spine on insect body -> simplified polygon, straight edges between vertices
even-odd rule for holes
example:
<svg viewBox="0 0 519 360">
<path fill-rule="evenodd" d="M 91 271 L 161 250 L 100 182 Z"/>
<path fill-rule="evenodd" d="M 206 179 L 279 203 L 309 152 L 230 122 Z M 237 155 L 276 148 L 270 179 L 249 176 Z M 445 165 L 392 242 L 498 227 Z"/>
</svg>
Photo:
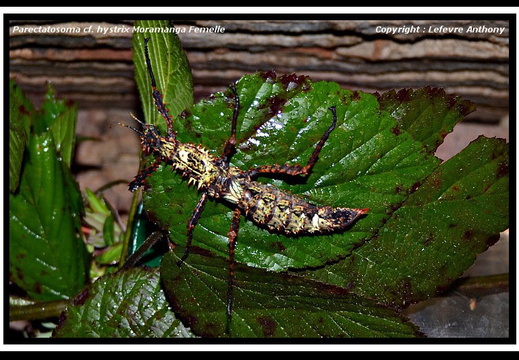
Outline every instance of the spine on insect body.
<svg viewBox="0 0 519 360">
<path fill-rule="evenodd" d="M 324 206 L 316 206 L 297 196 L 283 191 L 276 187 L 252 181 L 245 184 L 242 195 L 238 205 L 247 217 L 256 224 L 271 231 L 288 235 L 299 235 L 334 232 L 345 229 L 363 214 L 367 213 L 368 209 L 361 209 Z"/>
<path fill-rule="evenodd" d="M 220 176 L 221 172 L 217 165 L 217 161 L 215 157 L 210 154 L 207 149 L 199 145 L 181 143 L 177 141 L 163 141 L 159 150 L 162 158 L 171 164 L 172 168 L 181 174 L 184 178 L 188 180 L 188 185 L 193 185 L 199 189 L 205 189 L 213 183 Z"/>
</svg>

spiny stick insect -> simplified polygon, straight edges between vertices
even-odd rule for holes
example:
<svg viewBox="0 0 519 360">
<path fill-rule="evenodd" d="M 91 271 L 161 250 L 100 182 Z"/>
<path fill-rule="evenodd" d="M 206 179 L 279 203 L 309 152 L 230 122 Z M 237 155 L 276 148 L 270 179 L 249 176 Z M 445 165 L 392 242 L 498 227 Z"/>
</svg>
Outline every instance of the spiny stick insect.
<svg viewBox="0 0 519 360">
<path fill-rule="evenodd" d="M 224 202 L 234 210 L 228 235 L 229 243 L 228 288 L 226 313 L 229 320 L 232 316 L 234 272 L 234 253 L 238 235 L 240 218 L 244 216 L 258 226 L 272 232 L 292 236 L 332 233 L 344 230 L 369 210 L 363 209 L 322 206 L 313 205 L 300 197 L 280 189 L 273 185 L 253 181 L 260 176 L 308 176 L 316 162 L 323 146 L 336 125 L 337 119 L 335 106 L 328 108 L 333 116 L 333 121 L 316 146 L 306 165 L 265 165 L 245 170 L 230 165 L 231 156 L 235 153 L 237 141 L 236 137 L 237 123 L 240 107 L 239 97 L 234 84 L 230 87 L 234 95 L 234 106 L 230 137 L 225 144 L 223 154 L 219 157 L 212 156 L 209 151 L 201 145 L 179 143 L 173 128 L 173 120 L 157 87 L 147 48 L 149 39 L 145 39 L 144 49 L 147 68 L 151 81 L 152 95 L 156 108 L 166 121 L 167 133 L 165 137 L 151 124 L 144 123 L 136 119 L 142 126 L 142 130 L 126 125 L 139 134 L 143 152 L 146 156 L 152 154 L 157 157 L 153 164 L 141 170 L 129 184 L 129 190 L 134 191 L 143 186 L 147 176 L 151 176 L 161 163 L 167 163 L 187 180 L 188 186 L 194 184 L 200 192 L 201 196 L 187 224 L 187 237 L 185 253 L 178 263 L 179 267 L 186 259 L 193 239 L 193 232 L 201 216 L 208 198 Z"/>
</svg>

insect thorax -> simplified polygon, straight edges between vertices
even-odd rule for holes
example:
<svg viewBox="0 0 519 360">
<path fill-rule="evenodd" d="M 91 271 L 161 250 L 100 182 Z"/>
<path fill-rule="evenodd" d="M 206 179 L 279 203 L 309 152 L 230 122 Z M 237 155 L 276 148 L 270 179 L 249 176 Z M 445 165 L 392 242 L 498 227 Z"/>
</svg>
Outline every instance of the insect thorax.
<svg viewBox="0 0 519 360">
<path fill-rule="evenodd" d="M 217 159 L 209 153 L 207 149 L 200 145 L 189 144 L 185 144 L 173 139 L 169 139 L 161 138 L 161 147 L 155 150 L 166 162 L 170 163 L 173 169 L 179 172 L 182 176 L 188 180 L 188 185 L 194 184 L 199 189 L 206 189 L 218 179 L 221 175 L 221 171 L 217 164 Z"/>
</svg>

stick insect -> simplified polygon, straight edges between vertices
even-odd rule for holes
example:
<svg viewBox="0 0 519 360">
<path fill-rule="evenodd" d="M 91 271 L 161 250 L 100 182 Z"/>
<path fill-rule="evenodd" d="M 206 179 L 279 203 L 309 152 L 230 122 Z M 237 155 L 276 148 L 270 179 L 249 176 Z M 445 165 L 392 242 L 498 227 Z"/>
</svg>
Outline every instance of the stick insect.
<svg viewBox="0 0 519 360">
<path fill-rule="evenodd" d="M 280 189 L 276 186 L 255 181 L 259 176 L 308 176 L 318 159 L 320 152 L 337 122 L 336 106 L 328 108 L 334 119 L 317 144 L 306 165 L 265 165 L 245 170 L 230 165 L 232 156 L 236 152 L 237 138 L 237 121 L 240 109 L 240 100 L 234 83 L 230 88 L 234 96 L 234 105 L 230 136 L 226 142 L 221 156 L 215 157 L 204 146 L 188 143 L 182 143 L 176 139 L 176 133 L 173 129 L 173 119 L 164 102 L 160 91 L 157 86 L 149 55 L 148 46 L 149 39 L 145 39 L 144 46 L 145 60 L 151 83 L 152 95 L 157 110 L 165 120 L 167 127 L 167 134 L 162 136 L 154 125 L 135 120 L 141 125 L 142 130 L 126 125 L 139 135 L 143 153 L 156 156 L 154 163 L 140 171 L 129 184 L 129 190 L 133 192 L 145 184 L 145 178 L 152 175 L 162 163 L 167 163 L 186 180 L 187 184 L 196 186 L 201 195 L 187 224 L 187 236 L 185 252 L 178 263 L 179 267 L 187 259 L 193 238 L 193 232 L 200 218 L 208 199 L 224 202 L 234 210 L 228 235 L 229 243 L 228 283 L 226 313 L 229 320 L 232 315 L 234 279 L 234 256 L 239 230 L 240 217 L 244 216 L 254 224 L 271 232 L 291 236 L 331 233 L 345 230 L 362 215 L 368 212 L 368 209 L 322 206 L 311 204 L 301 197 Z"/>
</svg>

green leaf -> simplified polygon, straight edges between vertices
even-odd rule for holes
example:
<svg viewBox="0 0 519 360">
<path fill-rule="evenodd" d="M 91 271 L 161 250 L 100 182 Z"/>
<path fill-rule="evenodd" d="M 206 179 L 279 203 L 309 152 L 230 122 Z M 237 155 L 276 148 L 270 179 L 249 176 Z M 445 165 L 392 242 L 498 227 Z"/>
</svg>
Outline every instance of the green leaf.
<svg viewBox="0 0 519 360">
<path fill-rule="evenodd" d="M 157 86 L 170 113 L 174 117 L 193 104 L 193 80 L 187 57 L 182 48 L 178 35 L 170 31 L 175 29 L 169 21 L 157 20 L 140 20 L 135 22 L 134 26 L 142 31 L 135 31 L 132 38 L 133 50 L 133 58 L 135 65 L 135 78 L 140 94 L 144 115 L 146 122 L 156 125 L 166 133 L 166 124 L 163 117 L 157 112 L 152 95 L 151 79 L 146 65 L 144 48 L 145 39 L 149 39 L 148 46 L 150 58 Z M 132 232 L 130 253 L 134 252 L 145 240 L 147 236 L 146 232 L 151 227 L 148 220 L 138 219 Z M 160 258 L 154 257 L 145 263 L 150 266 L 159 266 Z"/>
<path fill-rule="evenodd" d="M 114 220 L 114 215 L 112 212 L 103 196 L 95 193 L 86 187 L 84 194 L 85 204 L 85 215 L 83 221 L 85 225 L 89 228 L 88 234 L 86 238 L 86 243 L 95 247 L 96 248 L 101 248 L 112 245 L 120 237 L 121 229 Z"/>
<path fill-rule="evenodd" d="M 76 127 L 69 122 L 75 122 L 75 116 L 71 118 L 73 110 L 64 108 L 62 102 L 54 99 L 54 93 L 51 88 L 41 109 L 35 112 L 24 99 L 18 109 L 32 109 L 21 112 L 30 117 L 24 120 L 25 131 L 28 136 L 21 172 L 19 190 L 9 196 L 9 229 L 10 279 L 29 294 L 32 298 L 40 300 L 50 300 L 67 299 L 75 294 L 85 284 L 88 261 L 86 251 L 81 235 L 81 217 L 83 213 L 82 197 L 77 183 L 71 174 L 66 158 L 70 160 L 75 133 L 70 130 Z M 19 100 L 20 94 L 17 90 L 10 94 L 17 98 L 12 104 Z"/>
<path fill-rule="evenodd" d="M 380 306 L 369 300 L 363 299 L 349 293 L 346 289 L 332 286 L 297 277 L 270 272 L 239 265 L 235 270 L 234 302 L 232 318 L 229 323 L 225 313 L 227 297 L 227 283 L 228 279 L 227 262 L 221 258 L 213 258 L 191 253 L 188 262 L 179 267 L 176 263 L 180 258 L 171 252 L 164 256 L 161 266 L 161 274 L 168 296 L 172 301 L 172 305 L 186 323 L 190 325 L 196 334 L 205 337 L 316 337 L 339 338 L 362 337 L 413 337 L 420 336 L 417 328 L 396 312 Z M 183 248 L 179 248 L 174 250 L 182 255 Z"/>
<path fill-rule="evenodd" d="M 395 133 L 396 121 L 379 109 L 376 96 L 342 89 L 337 84 L 326 82 L 312 83 L 308 79 L 259 73 L 245 76 L 236 84 L 241 106 L 238 121 L 238 149 L 232 160 L 233 165 L 246 169 L 261 165 L 289 163 L 306 164 L 317 143 L 331 123 L 333 117 L 328 107 L 337 106 L 338 123 L 322 150 L 310 176 L 305 180 L 301 178 L 286 182 L 272 179 L 259 179 L 301 196 L 318 205 L 343 206 L 355 208 L 370 208 L 369 214 L 345 232 L 331 235 L 289 237 L 271 233 L 256 226 L 249 221 L 242 220 L 236 250 L 236 261 L 250 265 L 280 271 L 295 268 L 313 267 L 344 258 L 358 245 L 373 235 L 400 203 L 404 201 L 415 185 L 426 177 L 440 161 L 425 151 L 421 144 L 404 131 Z M 169 232 L 173 242 L 182 244 L 185 240 L 186 224 L 200 196 L 195 189 L 187 188 L 180 176 L 171 173 L 170 166 L 163 166 L 148 180 L 149 188 L 144 193 L 144 205 Z M 201 143 L 219 156 L 230 133 L 233 100 L 220 92 L 211 99 L 195 105 L 186 118 L 178 118 L 175 123 L 180 141 Z M 208 202 L 194 233 L 194 244 L 228 257 L 227 239 L 232 211 L 220 202 Z"/>
<path fill-rule="evenodd" d="M 84 195 L 86 201 L 92 213 L 98 213 L 107 216 L 111 214 L 110 209 L 105 200 L 103 196 L 98 195 L 88 188 L 86 188 Z"/>
<path fill-rule="evenodd" d="M 27 161 L 24 165 L 19 191 L 16 195 L 10 194 L 9 199 L 10 233 L 10 278 L 19 286 L 26 290 L 32 298 L 42 300 L 66 299 L 73 295 L 84 285 L 87 263 L 86 251 L 81 236 L 81 198 L 78 186 L 68 168 L 58 156 L 53 138 L 48 134 L 31 136 L 27 151 Z"/>
<path fill-rule="evenodd" d="M 144 30 L 134 32 L 132 40 L 134 52 L 133 57 L 135 65 L 135 78 L 139 91 L 146 121 L 152 124 L 159 124 L 164 129 L 165 121 L 156 110 L 152 96 L 151 81 L 147 70 L 144 53 L 144 39 L 150 38 L 149 45 L 150 58 L 158 88 L 161 92 L 170 112 L 173 117 L 179 114 L 185 109 L 193 104 L 193 81 L 187 58 L 181 46 L 179 36 L 173 32 L 153 31 L 159 29 L 174 30 L 173 26 L 168 21 L 158 20 L 141 20 L 136 22 L 134 26 Z"/>
<path fill-rule="evenodd" d="M 12 193 L 18 188 L 24 153 L 27 142 L 31 118 L 34 114 L 34 110 L 32 104 L 20 88 L 16 84 L 15 80 L 10 80 L 9 99 L 10 99 L 9 108 L 9 188 Z"/>
<path fill-rule="evenodd" d="M 162 290 L 158 270 L 150 270 L 139 268 L 135 268 L 102 277 L 79 293 L 71 302 L 53 336 L 57 337 L 90 338 L 132 338 L 181 337 L 192 337 L 191 333 L 185 328 L 169 309 L 166 299 Z"/>
<path fill-rule="evenodd" d="M 452 94 L 446 94 L 443 88 L 428 87 L 417 89 L 402 89 L 397 92 L 393 90 L 385 92 L 378 96 L 381 109 L 388 111 L 398 122 L 400 130 L 405 130 L 415 139 L 421 141 L 425 148 L 433 153 L 443 141 L 444 137 L 451 132 L 455 125 L 464 117 L 475 110 L 475 104 Z M 399 131 L 396 127 L 393 131 Z"/>
<path fill-rule="evenodd" d="M 53 86 L 49 83 L 44 101 L 38 114 L 39 115 L 35 121 L 36 133 L 49 131 L 53 138 L 58 152 L 66 164 L 70 166 L 75 146 L 75 132 L 77 113 L 77 105 L 62 99 L 57 99 Z"/>
<path fill-rule="evenodd" d="M 444 164 L 433 155 L 437 147 L 458 122 L 475 108 L 473 103 L 432 87 L 373 95 L 342 89 L 334 82 L 313 82 L 303 76 L 292 75 L 277 76 L 272 72 L 244 75 L 236 84 L 240 105 L 237 123 L 237 149 L 230 164 L 244 170 L 263 165 L 294 163 L 305 165 L 322 135 L 332 122 L 331 105 L 337 108 L 337 125 L 320 153 L 318 161 L 307 178 L 259 178 L 318 205 L 369 208 L 369 212 L 347 231 L 326 235 L 289 237 L 271 233 L 242 218 L 235 253 L 237 264 L 237 287 L 231 334 L 225 333 L 225 313 L 227 278 L 228 238 L 232 209 L 218 201 L 208 201 L 194 232 L 193 246 L 208 250 L 211 256 L 190 255 L 181 268 L 175 267 L 173 259 L 164 258 L 162 273 L 175 308 L 199 335 L 210 336 L 304 336 L 310 336 L 310 326 L 295 315 L 282 311 L 299 306 L 303 302 L 317 313 L 321 310 L 346 311 L 351 319 L 355 310 L 362 317 L 372 313 L 373 300 L 397 309 L 430 296 L 459 276 L 472 262 L 475 256 L 496 240 L 496 234 L 508 225 L 508 151 L 501 141 L 478 140 L 476 145 Z M 201 195 L 165 163 L 147 181 L 143 197 L 145 209 L 159 225 L 167 230 L 173 243 L 183 245 L 186 240 L 186 226 Z M 219 158 L 230 135 L 235 96 L 231 90 L 215 94 L 185 110 L 173 122 L 180 142 L 200 144 Z M 337 310 L 324 294 L 314 297 L 315 283 L 302 283 L 311 278 L 317 280 L 327 289 L 335 289 L 342 308 Z M 346 329 L 345 320 L 333 319 L 313 334 L 337 336 L 331 324 L 338 321 L 341 329 Z M 164 127 L 164 121 L 152 105 L 145 121 Z M 290 323 L 290 318 L 296 325 L 294 332 L 278 333 L 278 326 Z M 265 271 L 292 271 L 305 279 Z M 142 60 L 135 63 L 141 73 L 147 74 Z M 344 293 L 336 289 L 349 289 L 347 299 L 340 298 Z M 357 336 L 375 336 L 357 333 L 350 329 L 345 332 Z M 175 59 L 167 58 L 163 67 L 168 68 Z M 438 193 L 438 184 L 450 186 Z M 156 159 L 149 157 L 145 162 L 150 164 Z M 489 213 L 495 209 L 498 219 Z M 451 195 L 456 201 L 446 201 Z M 259 269 L 244 267 L 242 263 Z"/>
<path fill-rule="evenodd" d="M 504 140 L 480 137 L 461 152 L 437 168 L 426 180 L 393 215 L 375 237 L 365 244 L 344 262 L 307 274 L 314 278 L 350 288 L 357 294 L 397 307 L 404 307 L 414 302 L 424 300 L 457 279 L 474 261 L 477 254 L 483 252 L 499 238 L 498 233 L 506 229 L 509 223 L 509 212 L 508 173 L 509 169 L 508 146 Z"/>
</svg>

